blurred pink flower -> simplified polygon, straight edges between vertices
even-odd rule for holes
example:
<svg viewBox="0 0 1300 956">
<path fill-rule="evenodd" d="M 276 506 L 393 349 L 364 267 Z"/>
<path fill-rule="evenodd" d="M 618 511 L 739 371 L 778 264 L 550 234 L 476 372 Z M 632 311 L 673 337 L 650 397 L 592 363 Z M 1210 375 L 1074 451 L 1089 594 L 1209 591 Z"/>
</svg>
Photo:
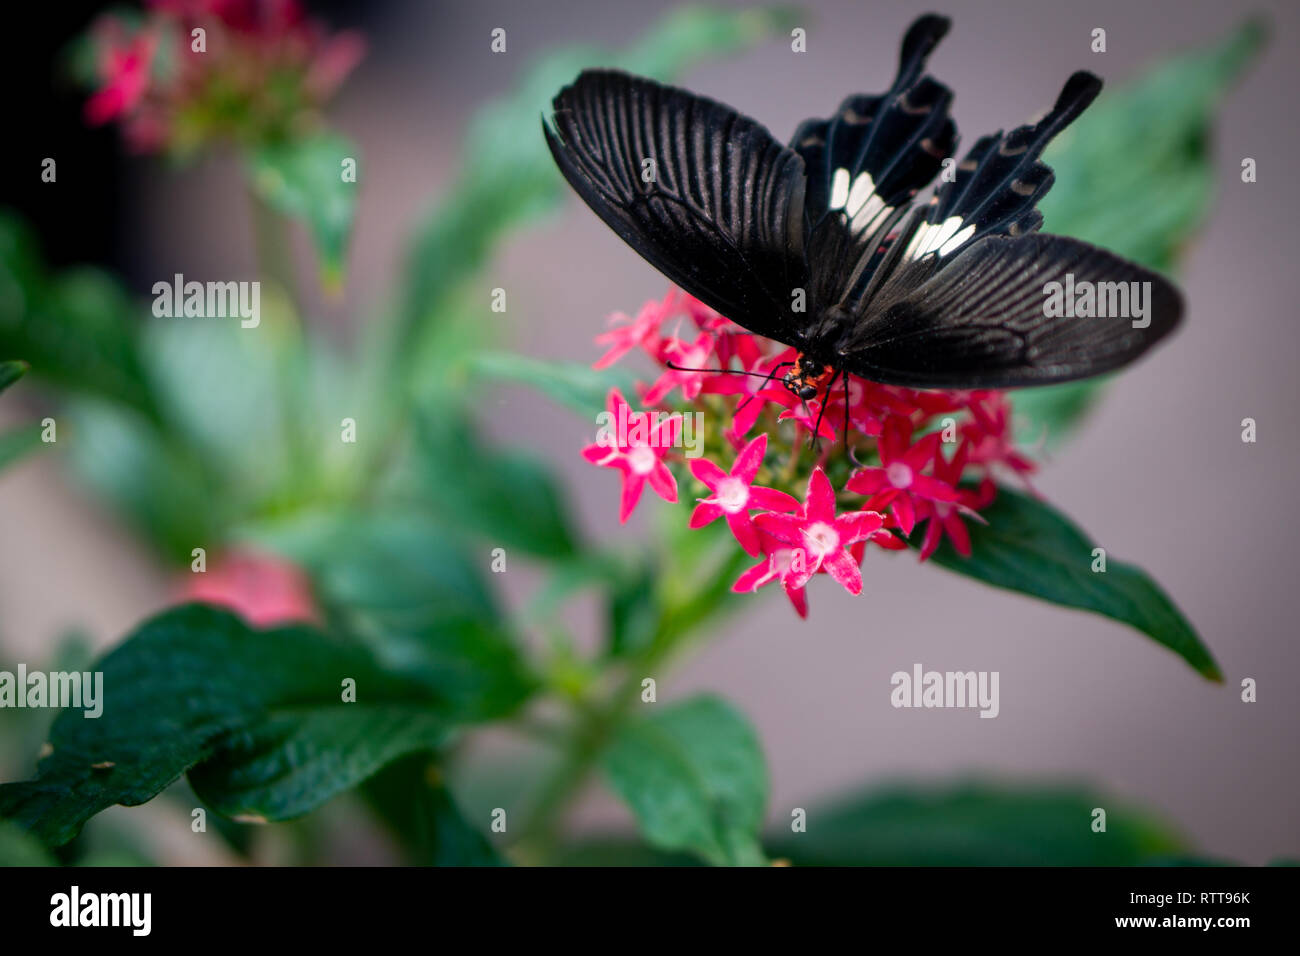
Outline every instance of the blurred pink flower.
<svg viewBox="0 0 1300 956">
<path fill-rule="evenodd" d="M 180 600 L 208 603 L 234 610 L 255 627 L 262 628 L 291 623 L 319 623 L 319 617 L 308 578 L 300 568 L 285 559 L 256 552 L 238 551 L 228 553 L 212 561 L 206 571 L 187 573 L 181 587 Z"/>
<path fill-rule="evenodd" d="M 315 115 L 365 54 L 365 39 L 351 30 L 332 34 L 307 15 L 298 0 L 148 0 L 146 16 L 140 22 L 112 12 L 97 20 L 90 33 L 96 64 L 94 89 L 85 107 L 88 123 L 120 122 L 128 145 L 143 153 L 167 149 L 181 155 L 214 140 L 256 143 L 281 140 L 315 124 Z M 194 31 L 202 29 L 203 49 L 196 49 Z"/>
<path fill-rule="evenodd" d="M 104 21 L 96 32 L 97 52 L 96 73 L 101 86 L 87 101 L 84 109 L 86 121 L 92 125 L 102 125 L 126 115 L 139 105 L 147 90 L 157 42 L 156 36 L 149 32 L 141 32 L 131 37 L 115 21 Z"/>
<path fill-rule="evenodd" d="M 617 389 L 611 389 L 607 397 L 607 421 L 597 443 L 584 448 L 582 454 L 593 465 L 618 469 L 623 475 L 623 485 L 620 507 L 620 522 L 626 522 L 635 508 L 647 483 L 663 500 L 677 502 L 677 481 L 662 459 L 676 442 L 681 418 L 634 411 Z"/>
</svg>

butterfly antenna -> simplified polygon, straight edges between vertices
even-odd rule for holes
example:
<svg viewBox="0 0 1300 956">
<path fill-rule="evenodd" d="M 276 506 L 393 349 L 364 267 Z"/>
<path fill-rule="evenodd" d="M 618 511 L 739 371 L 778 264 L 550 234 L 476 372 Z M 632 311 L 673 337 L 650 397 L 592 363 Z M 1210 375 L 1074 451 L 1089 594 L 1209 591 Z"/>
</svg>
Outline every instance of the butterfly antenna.
<svg viewBox="0 0 1300 956">
<path fill-rule="evenodd" d="M 753 399 L 757 397 L 758 391 L 761 391 L 763 387 L 775 377 L 777 370 L 783 367 L 793 365 L 795 362 L 783 362 L 775 365 L 765 377 L 765 384 L 758 389 L 737 406 L 737 412 L 743 410 Z M 758 375 L 762 373 L 751 373 L 748 372 L 744 374 Z"/>
<path fill-rule="evenodd" d="M 665 364 L 667 368 L 680 371 L 701 372 L 709 372 L 715 374 L 722 374 L 745 375 L 770 379 L 775 372 L 775 367 L 772 373 L 767 374 L 742 370 L 728 369 L 699 368 L 687 367 L 678 365 L 670 361 L 666 361 Z M 794 364 L 791 362 L 787 362 L 780 365 L 789 365 Z"/>
</svg>

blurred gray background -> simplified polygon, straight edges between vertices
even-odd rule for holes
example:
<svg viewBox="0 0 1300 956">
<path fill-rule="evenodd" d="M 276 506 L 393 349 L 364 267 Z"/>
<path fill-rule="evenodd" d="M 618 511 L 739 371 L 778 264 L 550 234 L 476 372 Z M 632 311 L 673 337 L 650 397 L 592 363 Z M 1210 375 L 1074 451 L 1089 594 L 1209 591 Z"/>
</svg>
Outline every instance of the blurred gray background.
<svg viewBox="0 0 1300 956">
<path fill-rule="evenodd" d="M 954 17 L 954 28 L 931 60 L 931 70 L 957 92 L 953 110 L 964 139 L 1021 122 L 1048 107 L 1068 72 L 1084 67 L 1122 84 L 1155 58 L 1219 38 L 1250 11 L 1270 16 L 1273 40 L 1257 67 L 1225 101 L 1217 130 L 1218 200 L 1208 227 L 1187 255 L 1181 280 L 1189 306 L 1183 331 L 1118 381 L 1079 437 L 1044 465 L 1037 487 L 1118 558 L 1149 569 L 1198 628 L 1225 671 L 1225 686 L 1210 685 L 1172 654 L 1121 624 L 990 589 L 901 555 L 871 554 L 864 567 L 865 592 L 856 600 L 824 579 L 810 586 L 811 619 L 801 624 L 775 590 L 749 603 L 698 656 L 659 680 L 661 700 L 707 688 L 722 693 L 753 718 L 764 742 L 773 778 L 772 820 L 843 787 L 895 778 L 941 779 L 967 773 L 999 778 L 1081 778 L 1163 812 L 1207 853 L 1255 863 L 1300 851 L 1295 555 L 1295 481 L 1300 460 L 1295 289 L 1297 31 L 1300 7 L 1284 0 L 1249 5 L 1182 1 L 1069 3 L 951 0 L 947 5 L 809 0 L 807 54 L 793 56 L 782 39 L 695 70 L 682 82 L 757 117 L 783 139 L 806 116 L 827 114 L 849 91 L 881 91 L 893 76 L 898 40 L 912 17 L 933 7 Z M 363 188 L 346 299 L 318 308 L 323 333 L 347 342 L 346 318 L 381 300 L 401 264 L 400 245 L 457 167 L 459 139 L 474 108 L 511 89 L 530 60 L 559 44 L 624 45 L 640 35 L 669 4 L 576 0 L 572 2 L 376 3 L 350 18 L 346 7 L 330 11 L 333 24 L 365 29 L 372 49 L 336 105 L 334 121 L 362 144 Z M 171 598 L 171 584 L 109 519 L 69 487 L 56 466 L 38 456 L 0 476 L 0 602 L 6 658 L 43 661 L 60 630 L 81 625 L 102 647 Z M 482 281 L 510 290 L 507 340 L 520 351 L 543 358 L 588 361 L 600 354 L 590 342 L 612 310 L 631 310 L 666 291 L 665 281 L 572 197 L 561 212 L 513 239 Z M 136 277 L 246 272 L 252 261 L 234 161 L 215 159 L 179 175 L 147 161 L 128 164 Z M 593 425 L 524 393 L 506 391 L 493 430 L 551 459 L 569 482 L 587 530 L 597 538 L 637 534 L 616 525 L 617 480 L 577 457 Z M 927 669 L 1001 671 L 1001 715 L 984 721 L 972 711 L 895 710 L 889 705 L 890 674 L 919 662 Z M 581 817 L 589 825 L 625 824 L 624 810 L 593 792 Z M 488 32 L 499 25 L 508 30 L 509 53 L 490 54 Z M 1258 420 L 1258 443 L 1242 444 L 1239 423 L 1247 415 Z M 1239 182 L 1243 156 L 1258 160 L 1258 183 Z M 1107 29 L 1108 53 L 1089 52 L 1090 30 Z M 1258 680 L 1258 703 L 1239 701 L 1244 676 Z M 664 506 L 647 496 L 642 512 Z"/>
</svg>

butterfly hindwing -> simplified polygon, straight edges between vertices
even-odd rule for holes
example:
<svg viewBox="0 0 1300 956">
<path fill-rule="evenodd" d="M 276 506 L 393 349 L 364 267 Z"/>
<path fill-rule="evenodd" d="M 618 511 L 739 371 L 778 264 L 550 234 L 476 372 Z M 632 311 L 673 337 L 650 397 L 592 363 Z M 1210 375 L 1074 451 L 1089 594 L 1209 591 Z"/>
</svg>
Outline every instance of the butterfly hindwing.
<svg viewBox="0 0 1300 956">
<path fill-rule="evenodd" d="M 947 112 L 952 98 L 951 90 L 923 73 L 926 59 L 950 26 L 948 19 L 928 14 L 916 20 L 903 39 L 897 75 L 891 88 L 882 95 L 856 94 L 845 99 L 832 117 L 805 121 L 795 133 L 791 144 L 805 160 L 809 178 L 806 212 L 813 230 L 830 214 L 837 211 L 858 233 L 865 231 L 884 208 L 902 205 L 936 176 L 944 158 L 949 156 L 956 142 L 956 129 Z"/>
<path fill-rule="evenodd" d="M 756 122 L 715 101 L 678 89 L 615 71 L 588 70 L 554 98 L 554 129 L 544 127 L 548 143 L 561 172 L 589 206 L 644 258 L 688 292 L 749 330 L 793 345 L 796 338 L 791 312 L 792 290 L 806 286 L 803 241 L 804 164 L 801 158 Z"/>
<path fill-rule="evenodd" d="M 1081 70 L 1070 76 L 1051 111 L 1038 122 L 1017 127 L 1005 135 L 997 134 L 980 138 L 955 167 L 953 180 L 941 183 L 926 211 L 925 224 L 911 236 L 905 257 L 916 260 L 932 255 L 940 261 L 968 243 L 990 235 L 1019 236 L 1037 231 L 1043 220 L 1035 206 L 1055 181 L 1051 168 L 1038 159 L 1045 146 L 1090 104 L 1101 89 L 1101 81 L 1093 74 Z"/>
<path fill-rule="evenodd" d="M 1019 237 L 989 236 L 970 245 L 925 283 L 893 300 L 873 302 L 876 317 L 840 342 L 839 356 L 846 370 L 875 381 L 915 387 L 968 389 L 1005 388 L 1068 381 L 1112 371 L 1136 358 L 1175 328 L 1183 311 L 1181 297 L 1172 284 L 1155 273 L 1087 243 L 1062 236 L 1038 233 Z M 1089 311 L 1121 312 L 1107 317 L 1072 315 L 1074 302 L 1066 303 L 1066 290 L 1090 286 L 1094 293 Z M 1051 283 L 1061 283 L 1061 298 L 1050 309 Z"/>
</svg>

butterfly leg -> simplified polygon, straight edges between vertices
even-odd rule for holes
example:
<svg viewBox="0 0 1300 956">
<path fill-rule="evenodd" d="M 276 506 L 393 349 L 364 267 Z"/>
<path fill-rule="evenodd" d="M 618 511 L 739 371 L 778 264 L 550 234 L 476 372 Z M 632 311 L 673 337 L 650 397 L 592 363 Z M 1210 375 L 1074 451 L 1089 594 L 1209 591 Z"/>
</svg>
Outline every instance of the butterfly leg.
<svg viewBox="0 0 1300 956">
<path fill-rule="evenodd" d="M 810 445 L 814 450 L 819 450 L 820 444 L 820 426 L 829 398 L 831 390 L 835 382 L 835 378 L 841 374 L 837 371 L 832 374 L 831 380 L 827 384 L 826 388 L 813 429 L 812 438 Z M 845 437 L 847 442 L 847 431 L 846 429 Z"/>
</svg>

